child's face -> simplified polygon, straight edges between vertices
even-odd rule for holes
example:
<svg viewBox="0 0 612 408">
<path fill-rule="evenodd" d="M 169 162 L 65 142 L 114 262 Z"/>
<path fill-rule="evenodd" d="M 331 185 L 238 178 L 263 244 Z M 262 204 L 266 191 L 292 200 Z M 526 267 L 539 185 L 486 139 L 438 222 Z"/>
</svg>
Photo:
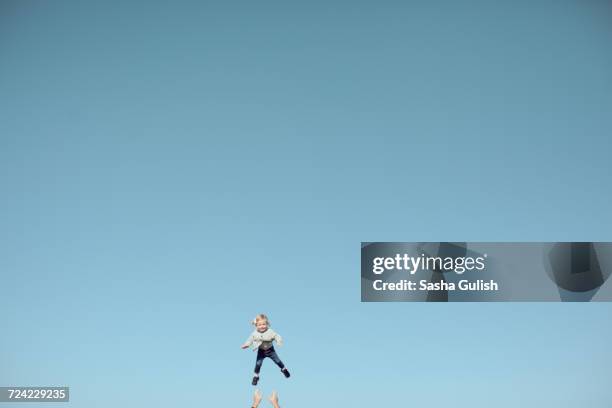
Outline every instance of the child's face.
<svg viewBox="0 0 612 408">
<path fill-rule="evenodd" d="M 256 328 L 258 332 L 265 332 L 268 328 L 268 323 L 267 321 L 262 319 L 263 320 L 258 320 L 256 323 Z"/>
</svg>

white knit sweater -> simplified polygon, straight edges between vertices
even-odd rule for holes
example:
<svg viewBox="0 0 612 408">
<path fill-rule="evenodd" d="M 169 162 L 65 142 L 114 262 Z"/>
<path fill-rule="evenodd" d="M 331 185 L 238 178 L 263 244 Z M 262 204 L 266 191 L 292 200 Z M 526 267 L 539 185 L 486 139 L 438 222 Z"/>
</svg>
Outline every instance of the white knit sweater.
<svg viewBox="0 0 612 408">
<path fill-rule="evenodd" d="M 269 327 L 265 332 L 261 333 L 256 330 L 250 335 L 245 344 L 252 347 L 253 350 L 261 349 L 263 350 L 267 350 L 272 347 L 274 341 L 276 341 L 279 346 L 282 346 L 282 337 L 271 329 Z"/>
</svg>

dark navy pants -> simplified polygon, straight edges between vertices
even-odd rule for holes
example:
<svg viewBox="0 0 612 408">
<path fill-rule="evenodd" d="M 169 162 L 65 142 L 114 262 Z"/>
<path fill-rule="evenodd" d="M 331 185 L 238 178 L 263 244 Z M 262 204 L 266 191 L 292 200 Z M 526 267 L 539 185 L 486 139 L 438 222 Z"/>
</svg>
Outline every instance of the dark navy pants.
<svg viewBox="0 0 612 408">
<path fill-rule="evenodd" d="M 283 363 L 280 359 L 275 351 L 273 346 L 266 350 L 258 349 L 256 362 L 255 369 L 255 374 L 259 374 L 263 361 L 267 357 L 271 359 L 282 369 L 285 367 Z"/>
</svg>

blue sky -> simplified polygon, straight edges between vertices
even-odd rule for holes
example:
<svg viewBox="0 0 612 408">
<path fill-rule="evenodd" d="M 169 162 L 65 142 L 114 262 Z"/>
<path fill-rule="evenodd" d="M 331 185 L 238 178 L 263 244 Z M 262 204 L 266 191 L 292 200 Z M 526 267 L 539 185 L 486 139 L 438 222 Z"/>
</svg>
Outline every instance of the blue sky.
<svg viewBox="0 0 612 408">
<path fill-rule="evenodd" d="M 608 407 L 612 397 L 607 382 L 612 364 L 611 304 L 360 304 L 359 249 L 360 241 L 610 241 L 612 196 L 609 189 L 612 92 L 611 8 L 603 2 L 418 3 L 414 2 L 107 2 L 103 3 L 10 1 L 0 6 L 0 259 L 2 329 L 0 337 L 0 385 L 70 385 L 72 407 L 248 406 L 254 353 L 238 349 L 251 330 L 248 321 L 264 311 L 287 343 L 278 353 L 294 373 L 287 381 L 266 360 L 262 374 L 262 391 L 279 390 L 283 407 L 450 405 L 457 407 Z"/>
</svg>

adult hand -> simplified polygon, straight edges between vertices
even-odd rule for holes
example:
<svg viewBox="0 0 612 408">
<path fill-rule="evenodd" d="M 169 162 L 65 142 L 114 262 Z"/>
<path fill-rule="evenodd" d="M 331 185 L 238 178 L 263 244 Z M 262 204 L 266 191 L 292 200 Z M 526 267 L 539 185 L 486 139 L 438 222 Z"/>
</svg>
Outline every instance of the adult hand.
<svg viewBox="0 0 612 408">
<path fill-rule="evenodd" d="M 255 408 L 257 408 L 260 403 L 262 399 L 262 395 L 260 391 L 257 389 L 256 389 L 253 396 L 253 405 L 251 405 Z"/>
<path fill-rule="evenodd" d="M 276 391 L 273 391 L 270 397 L 269 396 L 269 400 L 275 408 L 279 408 L 278 395 Z"/>
</svg>

